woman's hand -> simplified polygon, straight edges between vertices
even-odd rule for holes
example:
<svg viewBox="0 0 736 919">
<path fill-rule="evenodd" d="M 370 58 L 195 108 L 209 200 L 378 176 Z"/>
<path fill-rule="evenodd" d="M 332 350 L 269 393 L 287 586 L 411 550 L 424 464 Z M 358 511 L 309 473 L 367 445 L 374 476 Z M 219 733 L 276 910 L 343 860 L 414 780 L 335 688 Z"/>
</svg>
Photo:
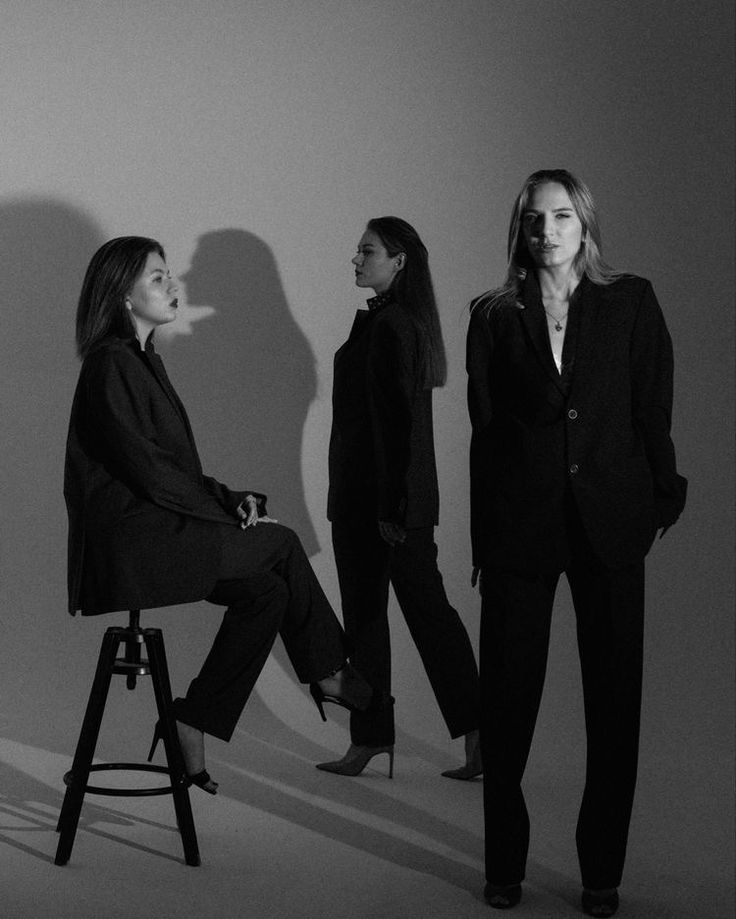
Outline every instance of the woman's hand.
<svg viewBox="0 0 736 919">
<path fill-rule="evenodd" d="M 399 525 L 390 521 L 379 520 L 378 524 L 380 534 L 383 540 L 392 547 L 405 541 L 406 537 L 406 530 Z"/>
<path fill-rule="evenodd" d="M 257 500 L 254 496 L 249 494 L 237 508 L 237 514 L 240 519 L 240 528 L 245 529 L 251 526 L 254 526 L 259 523 L 277 523 L 278 521 L 268 516 L 258 516 Z"/>
</svg>

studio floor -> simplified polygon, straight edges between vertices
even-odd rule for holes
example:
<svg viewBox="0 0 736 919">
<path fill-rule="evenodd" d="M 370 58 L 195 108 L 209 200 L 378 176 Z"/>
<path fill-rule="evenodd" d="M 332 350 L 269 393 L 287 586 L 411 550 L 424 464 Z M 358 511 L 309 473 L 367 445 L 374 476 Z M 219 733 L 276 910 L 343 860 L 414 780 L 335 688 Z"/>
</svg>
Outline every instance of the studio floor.
<svg viewBox="0 0 736 919">
<path fill-rule="evenodd" d="M 296 705 L 291 725 L 275 719 L 260 695 L 249 702 L 249 715 L 229 745 L 210 743 L 207 766 L 220 783 L 220 793 L 213 797 L 193 788 L 191 796 L 202 862 L 197 868 L 185 866 L 170 798 L 87 798 L 70 862 L 65 867 L 55 867 L 56 825 L 63 793 L 62 776 L 71 758 L 7 738 L 0 739 L 0 835 L 3 919 L 164 919 L 206 917 L 222 919 L 312 919 L 335 916 L 356 919 L 440 919 L 497 915 L 483 901 L 482 781 L 456 782 L 440 777 L 441 769 L 459 762 L 459 744 L 433 745 L 399 731 L 394 779 L 389 781 L 387 756 L 377 757 L 360 778 L 342 778 L 314 770 L 314 761 L 344 752 L 347 742 L 346 722 L 338 716 L 319 728 L 305 698 L 303 711 Z M 623 919 L 725 919 L 733 913 L 732 867 L 727 829 L 731 804 L 726 786 L 698 784 L 699 765 L 693 761 L 691 775 L 651 762 L 641 774 L 620 913 Z M 579 916 L 579 890 L 573 838 L 580 785 L 532 768 L 526 790 L 533 823 L 532 846 L 523 901 L 513 914 L 518 918 Z M 312 732 L 299 731 L 302 713 Z"/>
</svg>

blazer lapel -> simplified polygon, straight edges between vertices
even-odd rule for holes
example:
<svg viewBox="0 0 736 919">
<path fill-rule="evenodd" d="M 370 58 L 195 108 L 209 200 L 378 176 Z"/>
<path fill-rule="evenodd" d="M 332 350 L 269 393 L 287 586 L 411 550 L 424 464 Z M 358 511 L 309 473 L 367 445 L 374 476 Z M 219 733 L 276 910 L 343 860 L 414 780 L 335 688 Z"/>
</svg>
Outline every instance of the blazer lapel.
<svg viewBox="0 0 736 919">
<path fill-rule="evenodd" d="M 581 282 L 579 292 L 580 299 L 577 305 L 579 312 L 578 328 L 575 352 L 575 362 L 572 381 L 572 391 L 577 390 L 581 387 L 586 388 L 597 363 L 598 345 L 605 332 L 605 323 L 601 322 L 601 311 L 605 288 L 599 285 L 594 284 L 584 277 Z"/>
<path fill-rule="evenodd" d="M 550 379 L 564 396 L 565 391 L 560 379 L 560 375 L 555 364 L 550 343 L 546 317 L 538 284 L 533 271 L 528 271 L 522 290 L 522 301 L 525 307 L 520 312 L 521 321 L 543 367 Z"/>
<path fill-rule="evenodd" d="M 150 351 L 147 347 L 145 354 L 150 368 L 166 396 L 179 417 L 183 424 L 192 450 L 197 462 L 201 466 L 193 434 L 186 410 L 168 377 L 162 360 L 156 351 L 151 346 Z"/>
</svg>

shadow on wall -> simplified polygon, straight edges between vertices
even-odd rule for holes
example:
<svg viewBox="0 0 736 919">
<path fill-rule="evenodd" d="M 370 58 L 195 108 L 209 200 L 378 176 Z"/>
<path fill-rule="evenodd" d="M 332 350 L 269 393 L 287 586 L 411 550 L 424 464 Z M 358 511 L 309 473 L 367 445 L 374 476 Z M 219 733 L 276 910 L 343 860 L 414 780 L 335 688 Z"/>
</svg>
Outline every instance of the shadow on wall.
<svg viewBox="0 0 736 919">
<path fill-rule="evenodd" d="M 80 364 L 75 357 L 74 332 L 76 304 L 83 277 L 91 255 L 105 239 L 92 217 L 64 201 L 41 198 L 0 199 L 0 301 L 3 311 L 2 397 L 0 403 L 2 490 L 2 527 L 0 531 L 0 593 L 3 610 L 3 722 L 19 726 L 17 736 L 38 736 L 34 726 L 41 731 L 45 744 L 50 744 L 48 706 L 73 693 L 76 676 L 63 669 L 66 652 L 77 655 L 77 635 L 66 612 L 66 515 L 62 491 L 64 454 L 69 411 Z M 69 725 L 58 724 L 60 738 Z"/>
<path fill-rule="evenodd" d="M 257 236 L 241 229 L 223 229 L 200 236 L 189 270 L 179 277 L 186 287 L 187 304 L 181 317 L 162 335 L 167 366 L 189 412 L 205 471 L 234 488 L 251 488 L 269 494 L 268 512 L 298 533 L 309 556 L 318 552 L 317 538 L 305 504 L 301 464 L 303 429 L 309 407 L 316 394 L 315 358 L 308 341 L 290 313 L 272 250 Z"/>
</svg>

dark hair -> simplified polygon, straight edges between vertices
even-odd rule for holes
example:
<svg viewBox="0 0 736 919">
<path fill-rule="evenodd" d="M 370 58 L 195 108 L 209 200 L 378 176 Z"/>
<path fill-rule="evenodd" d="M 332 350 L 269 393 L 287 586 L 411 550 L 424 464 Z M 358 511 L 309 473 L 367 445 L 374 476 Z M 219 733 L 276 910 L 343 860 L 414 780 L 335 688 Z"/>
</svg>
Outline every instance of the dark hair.
<svg viewBox="0 0 736 919">
<path fill-rule="evenodd" d="M 446 358 L 439 317 L 428 260 L 428 252 L 415 229 L 407 222 L 395 216 L 385 216 L 368 220 L 367 228 L 378 236 L 388 255 L 392 257 L 404 252 L 406 258 L 403 266 L 392 281 L 391 290 L 397 301 L 409 314 L 424 337 L 426 342 L 424 366 L 422 370 L 422 386 L 426 389 L 444 385 L 447 375 Z"/>
<path fill-rule="evenodd" d="M 125 306 L 125 300 L 143 269 L 148 255 L 153 252 L 165 258 L 163 247 L 154 239 L 135 236 L 113 238 L 99 248 L 92 258 L 86 272 L 78 302 L 76 320 L 76 339 L 78 354 L 83 359 L 101 342 L 111 336 L 127 338 L 135 335 L 135 326 Z"/>
<path fill-rule="evenodd" d="M 552 183 L 560 184 L 565 190 L 582 225 L 582 241 L 573 266 L 579 277 L 586 276 L 595 284 L 606 285 L 621 277 L 621 273 L 608 266 L 602 257 L 602 239 L 595 204 L 591 193 L 585 183 L 565 169 L 548 169 L 535 172 L 526 179 L 514 203 L 509 226 L 507 246 L 507 273 L 503 285 L 483 294 L 474 305 L 473 309 L 491 304 L 517 301 L 521 285 L 529 270 L 534 270 L 534 262 L 527 248 L 522 229 L 522 220 L 534 190 L 541 185 Z"/>
</svg>

